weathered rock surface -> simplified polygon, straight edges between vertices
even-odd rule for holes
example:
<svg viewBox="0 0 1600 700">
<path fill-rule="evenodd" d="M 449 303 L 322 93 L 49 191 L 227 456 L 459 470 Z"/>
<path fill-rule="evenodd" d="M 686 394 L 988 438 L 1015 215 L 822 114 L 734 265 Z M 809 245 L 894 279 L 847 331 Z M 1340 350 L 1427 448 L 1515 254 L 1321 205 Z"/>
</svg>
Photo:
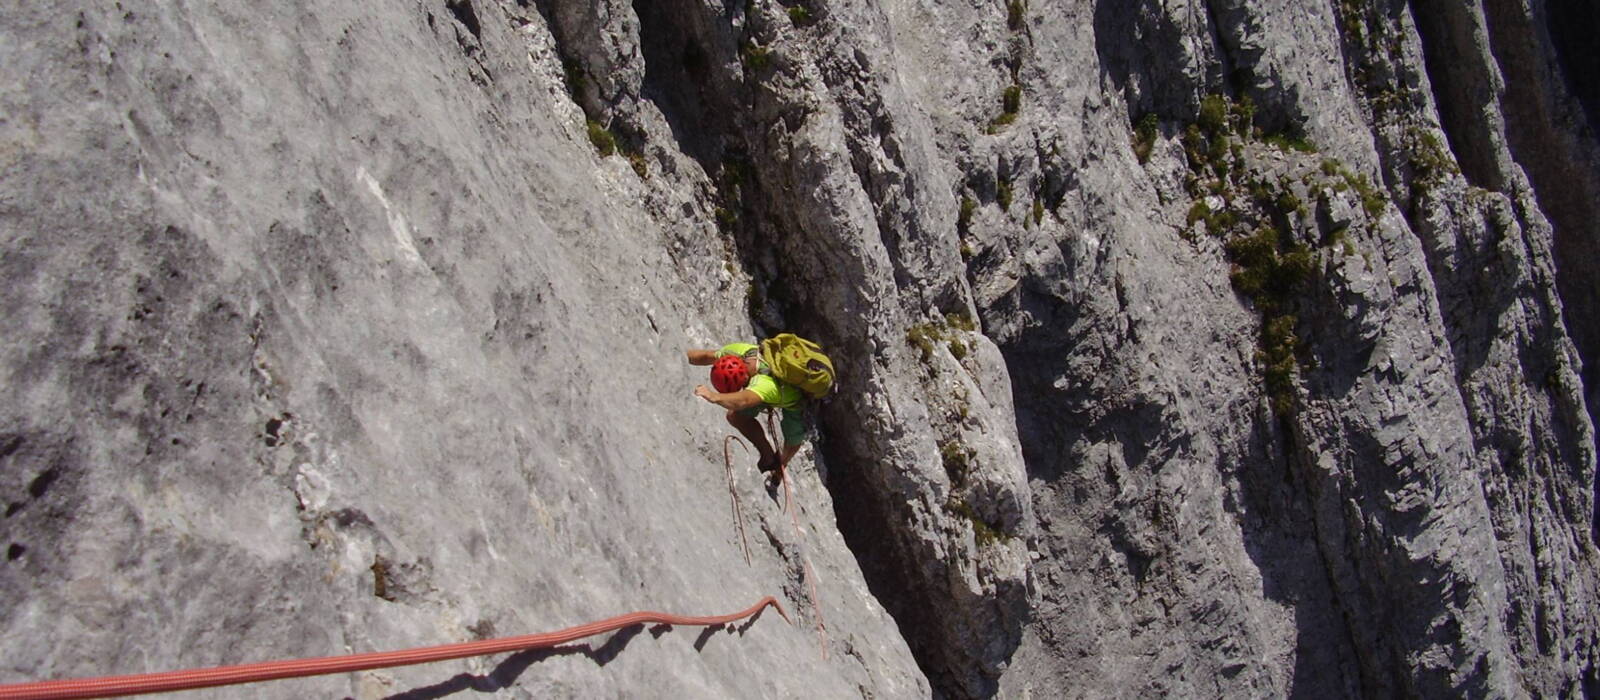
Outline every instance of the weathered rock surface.
<svg viewBox="0 0 1600 700">
<path fill-rule="evenodd" d="M 470 689 L 514 696 L 1579 696 L 1600 694 L 1600 591 L 1594 434 L 1599 166 L 1594 49 L 1572 29 L 1594 19 L 1578 2 L 1083 2 L 451 0 L 428 3 L 15 4 L 0 12 L 0 234 L 7 403 L 0 413 L 2 682 L 388 649 L 547 630 L 637 609 L 724 613 L 777 594 L 796 624 L 769 614 L 733 629 L 629 631 L 564 650 L 251 686 L 214 695 L 443 697 Z M 720 412 L 689 395 L 702 376 L 681 353 L 785 329 L 821 340 L 837 360 L 839 392 L 813 408 L 814 437 L 794 468 L 795 522 L 737 449 L 734 476 L 753 556 L 747 566 L 726 499 Z"/>
<path fill-rule="evenodd" d="M 5 186 L 5 471 L 4 651 L 6 680 L 88 675 L 389 649 L 550 630 L 643 608 L 691 614 L 729 613 L 776 594 L 796 620 L 792 627 L 772 613 L 725 631 L 638 629 L 545 655 L 524 654 L 216 691 L 215 697 L 442 696 L 474 688 L 530 698 L 655 693 L 671 696 L 928 695 L 928 686 L 834 526 L 830 500 L 808 456 L 794 474 L 799 533 L 741 456 L 737 481 L 754 562 L 746 566 L 727 499 L 720 414 L 688 393 L 704 376 L 684 363 L 683 350 L 752 335 L 742 309 L 744 278 L 690 179 L 642 181 L 621 159 L 595 155 L 543 18 L 530 8 L 464 2 L 429 6 L 324 6 L 8 7 L 5 13 L 7 145 Z M 826 661 L 814 626 L 826 622 Z"/>
</svg>

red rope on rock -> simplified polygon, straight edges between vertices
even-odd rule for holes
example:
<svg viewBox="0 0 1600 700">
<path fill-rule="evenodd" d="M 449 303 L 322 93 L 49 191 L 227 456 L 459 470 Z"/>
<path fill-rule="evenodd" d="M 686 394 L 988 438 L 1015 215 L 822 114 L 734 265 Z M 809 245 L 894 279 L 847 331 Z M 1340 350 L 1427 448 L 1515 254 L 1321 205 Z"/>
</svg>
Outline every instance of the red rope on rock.
<svg viewBox="0 0 1600 700">
<path fill-rule="evenodd" d="M 396 651 L 269 662 L 134 675 L 48 681 L 0 686 L 0 700 L 62 700 L 80 698 L 97 698 L 184 690 L 417 664 L 505 652 L 549 648 L 579 639 L 641 624 L 660 624 L 686 626 L 708 626 L 719 625 L 754 616 L 770 604 L 788 623 L 793 624 L 776 598 L 768 596 L 746 610 L 728 615 L 698 617 L 682 616 L 650 611 L 639 611 L 553 632 Z"/>
</svg>

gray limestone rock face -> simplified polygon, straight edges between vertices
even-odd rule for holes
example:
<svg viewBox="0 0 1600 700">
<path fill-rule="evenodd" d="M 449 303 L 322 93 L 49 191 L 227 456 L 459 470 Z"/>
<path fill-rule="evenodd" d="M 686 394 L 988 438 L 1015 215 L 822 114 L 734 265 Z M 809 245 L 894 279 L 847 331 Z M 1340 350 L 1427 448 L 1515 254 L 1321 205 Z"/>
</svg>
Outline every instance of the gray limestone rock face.
<svg viewBox="0 0 1600 700">
<path fill-rule="evenodd" d="M 684 350 L 752 336 L 731 251 L 702 196 L 704 173 L 640 177 L 624 159 L 596 154 L 544 17 L 519 3 L 459 2 L 431 5 L 8 6 L 3 15 L 6 141 L 3 220 L 6 407 L 0 420 L 4 449 L 3 681 L 136 672 L 413 647 L 558 629 L 636 610 L 719 615 L 776 595 L 794 624 L 771 612 L 726 628 L 636 628 L 554 650 L 216 690 L 211 697 L 437 697 L 482 690 L 517 698 L 657 693 L 676 696 L 927 696 L 928 684 L 841 538 L 811 449 L 792 465 L 792 513 L 762 486 L 751 457 L 734 448 L 734 480 L 751 554 L 747 565 L 729 500 L 721 412 L 690 395 L 705 374 L 685 363 Z"/>
<path fill-rule="evenodd" d="M 397 649 L 558 629 L 636 610 L 724 614 L 774 595 L 787 611 L 717 629 L 637 627 L 552 650 L 196 692 L 195 697 L 669 697 L 1600 696 L 1600 563 L 1595 438 L 1598 154 L 1592 15 L 1580 1 L 1434 3 L 1048 0 L 948 4 L 915 0 L 471 0 L 137 5 L 25 1 L 0 9 L 0 365 L 9 399 L 0 409 L 0 683 Z M 717 408 L 692 396 L 706 374 L 684 352 L 791 331 L 823 343 L 839 374 L 833 394 L 807 404 L 807 446 L 790 466 L 788 488 L 768 488 Z"/>
</svg>

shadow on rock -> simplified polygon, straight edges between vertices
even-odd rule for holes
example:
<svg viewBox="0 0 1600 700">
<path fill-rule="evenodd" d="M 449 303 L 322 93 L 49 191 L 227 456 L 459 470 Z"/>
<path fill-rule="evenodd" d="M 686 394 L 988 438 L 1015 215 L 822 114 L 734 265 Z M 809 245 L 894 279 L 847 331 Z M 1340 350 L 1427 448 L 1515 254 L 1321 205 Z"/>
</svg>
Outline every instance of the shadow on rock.
<svg viewBox="0 0 1600 700">
<path fill-rule="evenodd" d="M 487 674 L 480 675 L 463 673 L 441 683 L 388 696 L 385 700 L 431 700 L 448 696 L 470 689 L 482 693 L 494 693 L 509 687 L 532 665 L 557 656 L 585 655 L 602 667 L 614 660 L 629 643 L 645 628 L 641 624 L 619 630 L 604 644 L 597 648 L 589 644 L 566 645 L 547 649 L 535 649 L 518 652 L 508 657 Z M 659 633 L 652 630 L 653 634 L 659 637 Z"/>
<path fill-rule="evenodd" d="M 646 626 L 637 624 L 618 631 L 598 649 L 589 644 L 565 645 L 547 649 L 532 649 L 518 652 L 508 657 L 487 674 L 458 674 L 444 682 L 387 696 L 384 700 L 434 700 L 468 690 L 484 693 L 495 693 L 512 686 L 528 668 L 547 659 L 559 656 L 585 655 L 602 667 L 613 661 Z M 717 632 L 725 630 L 732 634 L 742 635 L 757 622 L 766 610 L 761 610 L 736 626 L 720 625 L 705 626 L 694 642 L 695 651 L 701 651 Z M 674 628 L 671 624 L 656 624 L 648 627 L 652 638 L 659 638 Z"/>
</svg>

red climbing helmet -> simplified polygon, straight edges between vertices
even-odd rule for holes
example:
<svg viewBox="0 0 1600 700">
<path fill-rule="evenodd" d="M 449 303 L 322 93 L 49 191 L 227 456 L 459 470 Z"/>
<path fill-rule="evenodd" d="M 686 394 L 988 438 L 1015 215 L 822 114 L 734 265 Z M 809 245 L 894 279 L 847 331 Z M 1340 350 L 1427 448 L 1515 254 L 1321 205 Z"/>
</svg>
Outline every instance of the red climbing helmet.
<svg viewBox="0 0 1600 700">
<path fill-rule="evenodd" d="M 742 358 L 732 355 L 727 355 L 717 359 L 711 370 L 711 382 L 718 392 L 729 393 L 742 390 L 745 386 L 749 379 L 749 373 L 745 363 Z"/>
</svg>

